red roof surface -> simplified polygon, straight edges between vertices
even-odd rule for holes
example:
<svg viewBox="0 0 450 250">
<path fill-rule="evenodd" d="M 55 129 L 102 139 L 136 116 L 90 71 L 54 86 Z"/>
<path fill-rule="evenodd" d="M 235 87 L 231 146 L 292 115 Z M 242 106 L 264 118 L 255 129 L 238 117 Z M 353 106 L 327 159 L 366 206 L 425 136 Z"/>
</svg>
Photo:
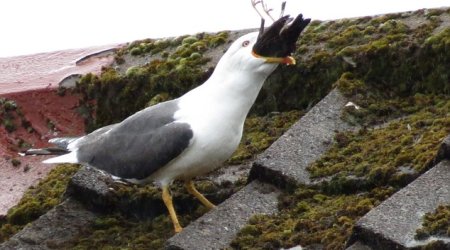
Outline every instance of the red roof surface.
<svg viewBox="0 0 450 250">
<path fill-rule="evenodd" d="M 113 60 L 112 55 L 102 55 L 102 52 L 113 49 L 119 45 L 106 46 L 67 50 L 6 58 L 0 58 L 0 96 L 15 101 L 22 112 L 25 119 L 30 122 L 33 131 L 29 132 L 22 126 L 19 121 L 15 121 L 17 129 L 9 134 L 1 124 L 0 128 L 0 216 L 6 214 L 7 210 L 18 202 L 27 188 L 35 184 L 49 172 L 53 166 L 40 163 L 46 157 L 28 156 L 22 157 L 18 155 L 19 151 L 18 142 L 21 139 L 35 147 L 47 146 L 47 140 L 56 136 L 79 135 L 84 133 L 84 122 L 77 111 L 79 97 L 75 94 L 70 94 L 68 90 L 64 96 L 57 95 L 56 90 L 62 80 L 71 75 L 89 73 L 87 72 L 99 73 L 102 67 L 111 64 Z M 14 157 L 22 163 L 18 166 L 14 167 L 11 162 Z M 48 126 L 50 121 L 53 126 Z"/>
</svg>

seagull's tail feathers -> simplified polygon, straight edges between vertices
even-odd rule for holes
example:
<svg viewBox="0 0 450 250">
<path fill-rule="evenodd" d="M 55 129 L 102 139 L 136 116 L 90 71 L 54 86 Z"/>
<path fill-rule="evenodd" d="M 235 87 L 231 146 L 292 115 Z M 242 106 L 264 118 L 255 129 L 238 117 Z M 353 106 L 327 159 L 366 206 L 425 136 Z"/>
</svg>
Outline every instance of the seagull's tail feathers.
<svg viewBox="0 0 450 250">
<path fill-rule="evenodd" d="M 50 143 L 56 146 L 57 147 L 51 147 L 34 149 L 34 148 L 29 149 L 24 152 L 25 155 L 64 155 L 69 153 L 73 150 L 69 147 L 70 144 L 79 138 L 80 137 L 60 137 L 58 138 L 54 138 L 49 140 L 49 144 Z"/>
<path fill-rule="evenodd" d="M 75 163 L 73 164 L 79 163 L 77 158 L 76 151 L 72 152 L 70 152 L 70 153 L 48 159 L 43 161 L 43 163 L 47 164 L 62 163 Z"/>
</svg>

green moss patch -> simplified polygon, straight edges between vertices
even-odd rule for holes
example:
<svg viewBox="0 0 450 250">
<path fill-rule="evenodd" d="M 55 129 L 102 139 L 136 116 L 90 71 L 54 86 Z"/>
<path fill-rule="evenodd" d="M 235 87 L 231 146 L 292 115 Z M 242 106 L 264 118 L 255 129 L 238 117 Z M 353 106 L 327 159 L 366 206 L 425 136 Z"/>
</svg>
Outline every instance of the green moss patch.
<svg viewBox="0 0 450 250">
<path fill-rule="evenodd" d="M 431 236 L 446 237 L 450 237 L 450 205 L 439 205 L 435 211 L 426 214 L 423 218 L 423 224 L 421 228 L 417 230 L 416 234 L 416 238 L 420 240 L 426 239 Z"/>
<path fill-rule="evenodd" d="M 367 193 L 360 193 L 353 195 L 326 195 L 317 190 L 302 187 L 297 189 L 293 192 L 285 195 L 280 200 L 282 208 L 278 215 L 273 216 L 263 215 L 256 215 L 251 218 L 248 225 L 243 228 L 231 245 L 237 249 L 276 249 L 293 247 L 298 245 L 307 246 L 313 246 L 323 249 L 343 249 L 346 241 L 351 234 L 353 226 L 357 220 L 375 206 L 379 204 L 380 193 L 383 197 L 392 193 L 392 190 L 384 188 L 375 190 Z"/>
<path fill-rule="evenodd" d="M 336 84 L 359 108 L 347 107 L 342 117 L 349 122 L 363 127 L 358 132 L 338 132 L 329 151 L 322 157 L 308 167 L 312 180 L 320 183 L 308 188 L 302 187 L 292 191 L 287 190 L 286 195 L 280 201 L 280 214 L 272 216 L 255 216 L 234 240 L 233 247 L 240 249 L 259 248 L 273 249 L 298 245 L 307 246 L 319 246 L 325 249 L 343 249 L 357 219 L 395 192 L 409 183 L 430 167 L 442 141 L 450 132 L 450 118 L 448 114 L 450 107 L 450 96 L 418 93 L 406 96 L 394 96 L 356 77 L 351 73 L 344 73 Z M 350 214 L 347 210 L 355 211 Z"/>
<path fill-rule="evenodd" d="M 25 131 L 29 133 L 33 133 L 34 129 L 32 128 L 31 124 L 25 117 L 22 110 L 18 104 L 15 101 L 5 98 L 0 97 L 0 126 L 4 128 L 8 133 L 13 133 L 20 129 L 25 129 Z M 23 151 L 31 147 L 31 145 L 21 138 L 17 138 L 13 136 L 9 138 L 8 142 L 9 144 L 7 148 L 15 152 L 19 151 Z M 12 162 L 14 166 L 16 166 L 14 162 Z"/>
<path fill-rule="evenodd" d="M 429 168 L 442 140 L 450 133 L 450 119 L 448 115 L 450 108 L 449 98 L 445 96 L 419 95 L 396 100 L 407 103 L 398 105 L 415 111 L 401 119 L 395 120 L 386 125 L 372 129 L 364 128 L 357 132 L 348 132 L 338 133 L 331 148 L 324 156 L 309 167 L 312 178 L 323 181 L 322 184 L 311 187 L 302 187 L 287 192 L 280 200 L 280 213 L 273 216 L 256 216 L 240 231 L 232 246 L 239 249 L 274 249 L 292 247 L 297 245 L 308 246 L 318 246 L 325 249 L 343 249 L 356 221 L 373 207 L 377 205 L 396 191 L 410 182 L 420 174 Z M 392 100 L 379 100 L 379 105 L 384 106 Z M 447 230 L 445 224 L 442 230 Z"/>
<path fill-rule="evenodd" d="M 15 121 L 18 117 L 18 114 L 21 114 L 20 110 L 17 105 L 14 101 L 3 98 L 0 98 L 0 121 L 2 125 L 6 130 L 6 131 L 10 133 L 16 130 L 17 125 Z"/>
<path fill-rule="evenodd" d="M 302 112 L 295 110 L 289 112 L 273 113 L 263 116 L 256 116 L 254 115 L 247 118 L 244 125 L 244 131 L 242 140 L 238 148 L 231 158 L 228 161 L 229 164 L 238 164 L 245 160 L 250 159 L 267 148 L 287 130 L 295 122 L 299 119 L 302 114 Z"/>
<path fill-rule="evenodd" d="M 153 219 L 143 219 L 139 220 L 131 218 L 126 218 L 119 214 L 111 214 L 99 217 L 90 228 L 86 228 L 84 232 L 79 238 L 68 244 L 71 249 L 99 249 L 97 248 L 107 249 L 163 249 L 166 240 L 174 235 L 173 226 L 169 216 L 163 215 L 157 217 Z M 189 214 L 179 214 L 179 220 L 182 225 L 186 225 L 191 221 L 199 217 L 207 211 L 204 207 L 198 206 L 196 210 Z"/>
<path fill-rule="evenodd" d="M 417 93 L 450 94 L 449 84 L 450 76 L 447 70 L 450 66 L 449 45 L 448 41 L 450 37 L 448 27 L 442 27 L 442 20 L 448 17 L 448 10 L 429 10 L 425 13 L 420 11 L 409 14 L 392 14 L 372 18 L 368 17 L 324 22 L 314 20 L 302 34 L 297 46 L 296 56 L 298 65 L 290 67 L 281 67 L 268 78 L 267 87 L 262 92 L 255 105 L 254 111 L 263 113 L 273 110 L 283 111 L 293 109 L 302 109 L 310 107 L 328 93 L 334 83 L 346 72 L 351 73 L 356 79 L 360 79 L 368 86 L 382 90 L 384 95 L 391 98 L 397 96 L 408 96 Z"/>
<path fill-rule="evenodd" d="M 4 98 L 0 98 L 0 123 L 9 134 L 15 131 L 19 128 L 22 127 L 31 133 L 33 130 L 29 121 L 26 120 L 22 111 L 15 101 Z M 23 142 L 17 142 L 19 148 L 21 147 Z"/>
<path fill-rule="evenodd" d="M 68 183 L 70 179 L 80 167 L 78 165 L 62 164 L 51 170 L 47 177 L 39 182 L 35 187 L 30 187 L 17 205 L 9 210 L 5 218 L 0 221 L 0 242 L 4 241 L 24 227 L 26 224 L 31 222 L 36 219 L 61 202 Z"/>
<path fill-rule="evenodd" d="M 389 100 L 388 104 L 380 102 L 378 106 L 394 108 L 398 106 L 410 110 L 417 110 L 414 114 L 391 122 L 387 125 L 380 128 L 370 129 L 363 129 L 357 132 L 337 133 L 335 140 L 335 144 L 326 155 L 309 167 L 312 178 L 331 177 L 337 183 L 345 184 L 345 179 L 356 179 L 359 185 L 371 186 L 385 184 L 402 186 L 411 178 L 427 170 L 438 149 L 441 142 L 450 132 L 450 119 L 448 112 L 450 105 L 449 97 L 427 96 L 418 95 L 402 100 L 403 104 L 392 104 L 393 100 Z"/>
<path fill-rule="evenodd" d="M 166 240 L 174 235 L 173 226 L 169 216 L 165 214 L 152 219 L 138 219 L 126 217 L 120 214 L 108 214 L 100 217 L 90 227 L 83 230 L 83 234 L 78 238 L 66 245 L 66 247 L 72 249 L 159 249 L 163 249 Z M 197 206 L 197 209 L 193 210 L 190 214 L 184 213 L 179 213 L 179 220 L 182 225 L 186 225 L 191 221 L 197 218 L 207 211 L 203 206 Z"/>
<path fill-rule="evenodd" d="M 69 243 L 66 247 L 72 249 L 162 249 L 166 239 L 170 237 L 173 233 L 172 223 L 168 217 L 164 215 L 152 220 L 139 221 L 125 218 L 119 215 L 113 215 L 115 216 L 102 217 L 98 218 L 90 228 L 87 228 L 85 234 L 80 237 L 76 242 Z"/>
<path fill-rule="evenodd" d="M 123 56 L 127 54 L 134 56 L 156 55 L 164 58 L 169 57 L 173 57 L 173 55 L 181 55 L 184 57 L 190 56 L 196 52 L 204 52 L 210 48 L 214 48 L 227 42 L 228 36 L 228 32 L 220 32 L 215 34 L 205 33 L 199 33 L 195 35 L 187 35 L 173 38 L 159 39 L 151 39 L 137 40 L 122 48 L 116 53 L 116 60 L 119 64 L 123 63 Z M 172 55 L 170 54 L 174 51 L 176 52 Z"/>
</svg>

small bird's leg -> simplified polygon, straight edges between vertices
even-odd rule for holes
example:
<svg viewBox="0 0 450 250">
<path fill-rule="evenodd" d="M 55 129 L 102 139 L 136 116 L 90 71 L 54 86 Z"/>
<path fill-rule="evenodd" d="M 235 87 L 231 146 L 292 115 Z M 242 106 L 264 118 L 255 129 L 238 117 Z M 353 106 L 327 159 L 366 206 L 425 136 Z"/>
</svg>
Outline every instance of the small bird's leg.
<svg viewBox="0 0 450 250">
<path fill-rule="evenodd" d="M 195 188 L 194 183 L 192 180 L 189 180 L 185 182 L 185 186 L 188 192 L 194 196 L 205 206 L 209 209 L 211 209 L 215 207 L 215 205 L 213 204 L 207 199 Z"/>
<path fill-rule="evenodd" d="M 284 12 L 286 7 L 286 1 L 283 1 L 282 3 L 281 10 L 279 18 L 283 17 L 284 16 Z"/>
<path fill-rule="evenodd" d="M 264 31 L 265 19 L 261 19 L 260 28 L 258 36 L 258 41 L 260 38 L 264 33 Z"/>
<path fill-rule="evenodd" d="M 264 0 L 251 0 L 251 1 L 253 7 L 257 13 L 261 18 L 262 19 L 264 19 L 264 14 L 269 17 L 272 21 L 276 21 L 275 20 L 271 15 L 270 13 L 273 9 L 268 8 L 266 4 L 265 5 Z M 261 5 L 261 7 L 264 13 L 262 13 L 258 10 L 257 5 Z"/>
<path fill-rule="evenodd" d="M 175 210 L 173 206 L 172 199 L 168 186 L 163 186 L 162 189 L 162 198 L 168 210 L 170 216 L 173 223 L 175 232 L 178 233 L 182 231 L 182 228 L 179 223 Z"/>
</svg>

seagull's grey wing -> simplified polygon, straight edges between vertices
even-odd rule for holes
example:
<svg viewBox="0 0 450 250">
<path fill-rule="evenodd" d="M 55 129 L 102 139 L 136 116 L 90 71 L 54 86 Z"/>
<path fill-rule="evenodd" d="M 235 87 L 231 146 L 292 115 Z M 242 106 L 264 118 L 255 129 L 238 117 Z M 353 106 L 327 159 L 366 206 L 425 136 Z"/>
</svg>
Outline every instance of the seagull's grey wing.
<svg viewBox="0 0 450 250">
<path fill-rule="evenodd" d="M 183 152 L 188 147 L 193 136 L 193 132 L 189 124 L 183 123 L 175 122 L 173 115 L 178 108 L 177 101 L 170 101 L 148 108 L 137 113 L 118 124 L 114 128 L 92 140 L 87 136 L 77 150 L 77 158 L 81 162 L 106 171 L 116 176 L 123 178 L 127 178 L 144 179 L 160 168 L 164 166 Z"/>
<path fill-rule="evenodd" d="M 69 145 L 73 142 L 75 142 L 77 146 L 82 145 L 84 141 L 88 140 L 92 141 L 95 138 L 97 138 L 117 125 L 118 124 L 112 124 L 98 129 L 89 134 L 89 136 L 73 137 L 59 137 L 50 139 L 49 142 L 50 143 L 62 149 L 68 149 Z"/>
</svg>

